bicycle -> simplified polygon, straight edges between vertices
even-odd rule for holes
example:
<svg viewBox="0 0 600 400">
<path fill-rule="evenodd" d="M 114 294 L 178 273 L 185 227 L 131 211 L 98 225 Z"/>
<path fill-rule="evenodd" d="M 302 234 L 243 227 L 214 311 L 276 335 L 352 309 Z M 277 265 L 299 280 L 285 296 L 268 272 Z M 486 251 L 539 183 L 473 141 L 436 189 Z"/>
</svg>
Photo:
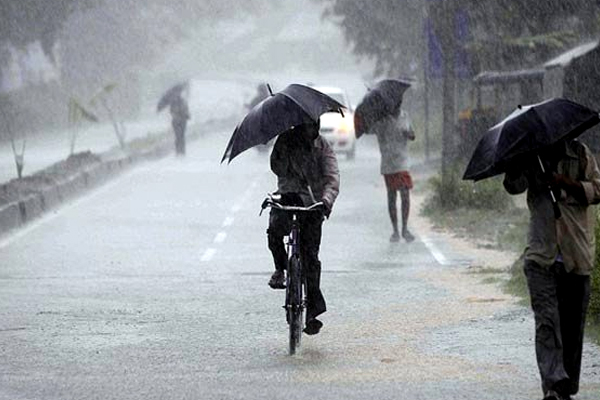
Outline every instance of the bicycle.
<svg viewBox="0 0 600 400">
<path fill-rule="evenodd" d="M 286 319 L 289 326 L 289 354 L 294 355 L 301 342 L 302 326 L 302 319 L 304 311 L 306 307 L 306 299 L 304 291 L 305 283 L 302 274 L 302 266 L 300 256 L 300 229 L 298 221 L 299 213 L 321 211 L 323 207 L 323 202 L 317 202 L 307 207 L 285 205 L 280 203 L 281 199 L 281 195 L 273 194 L 268 194 L 261 207 L 261 215 L 263 210 L 268 207 L 291 213 L 292 219 L 292 223 L 287 243 L 288 258 L 286 280 L 286 291 L 284 308 L 286 312 Z"/>
</svg>

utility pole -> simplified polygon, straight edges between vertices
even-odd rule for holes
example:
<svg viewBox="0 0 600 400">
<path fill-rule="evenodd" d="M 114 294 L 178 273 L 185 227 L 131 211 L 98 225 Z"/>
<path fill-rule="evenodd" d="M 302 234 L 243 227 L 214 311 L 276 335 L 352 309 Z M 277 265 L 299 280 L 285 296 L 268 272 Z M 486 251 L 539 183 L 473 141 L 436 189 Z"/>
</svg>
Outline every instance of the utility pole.
<svg viewBox="0 0 600 400">
<path fill-rule="evenodd" d="M 440 41 L 443 63 L 443 99 L 442 103 L 443 107 L 442 158 L 442 184 L 447 181 L 450 168 L 454 155 L 455 113 L 456 61 L 456 50 L 457 46 L 456 35 L 457 28 L 456 19 L 456 4 L 455 0 L 442 0 L 430 5 L 430 13 L 434 31 Z"/>
<path fill-rule="evenodd" d="M 429 19 L 428 2 L 425 2 L 424 7 L 424 11 L 423 26 L 422 30 L 423 34 L 423 42 L 425 46 L 425 50 L 423 53 L 423 78 L 424 86 L 423 84 L 424 112 L 424 126 L 425 148 L 425 155 L 426 161 L 430 161 L 430 134 L 429 130 L 430 126 L 429 122 L 430 118 L 429 99 L 430 60 L 429 59 L 430 46 L 429 39 Z"/>
</svg>

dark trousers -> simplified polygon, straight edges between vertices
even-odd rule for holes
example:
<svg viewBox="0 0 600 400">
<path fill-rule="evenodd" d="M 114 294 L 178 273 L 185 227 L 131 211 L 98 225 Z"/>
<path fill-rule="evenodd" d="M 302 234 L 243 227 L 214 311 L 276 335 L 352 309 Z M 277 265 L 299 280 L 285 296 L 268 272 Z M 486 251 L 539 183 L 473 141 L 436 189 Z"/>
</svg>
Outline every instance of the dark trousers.
<svg viewBox="0 0 600 400">
<path fill-rule="evenodd" d="M 175 137 L 175 144 L 176 154 L 185 155 L 185 131 L 187 123 L 185 120 L 173 120 L 172 125 L 174 131 Z"/>
<path fill-rule="evenodd" d="M 529 289 L 536 327 L 536 356 L 542 382 L 542 389 L 544 393 L 551 389 L 567 396 L 578 393 L 581 364 L 585 319 L 590 297 L 590 277 L 566 272 L 563 263 L 556 263 L 549 268 L 542 267 L 532 261 L 526 261 L 524 269 Z"/>
<path fill-rule="evenodd" d="M 303 276 L 306 283 L 307 311 L 307 320 L 314 318 L 326 311 L 326 303 L 320 288 L 321 264 L 318 257 L 322 233 L 323 215 L 317 212 L 308 212 L 300 215 L 298 220 L 300 232 L 299 238 L 300 248 L 300 258 L 302 265 Z M 273 256 L 276 270 L 284 270 L 287 264 L 287 254 L 283 238 L 290 233 L 292 223 L 290 215 L 280 210 L 272 209 L 270 213 L 268 233 L 268 244 Z"/>
</svg>

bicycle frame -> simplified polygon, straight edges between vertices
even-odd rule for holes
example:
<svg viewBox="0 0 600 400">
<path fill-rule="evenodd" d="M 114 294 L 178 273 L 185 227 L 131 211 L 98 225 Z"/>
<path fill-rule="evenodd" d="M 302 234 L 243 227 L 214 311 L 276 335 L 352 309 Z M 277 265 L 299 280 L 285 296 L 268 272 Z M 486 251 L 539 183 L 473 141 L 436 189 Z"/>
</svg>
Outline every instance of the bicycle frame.
<svg viewBox="0 0 600 400">
<path fill-rule="evenodd" d="M 298 215 L 294 212 L 292 215 L 292 224 L 287 245 L 288 247 L 288 260 L 293 256 L 297 255 L 298 257 L 300 254 L 300 247 L 299 242 L 300 230 L 298 222 Z"/>
<path fill-rule="evenodd" d="M 300 258 L 300 238 L 299 213 L 306 212 L 317 211 L 324 205 L 321 201 L 308 207 L 288 206 L 278 203 L 274 195 L 269 194 L 262 205 L 261 213 L 267 206 L 291 213 L 292 220 L 292 224 L 287 243 L 288 262 L 286 278 L 286 293 L 284 309 L 286 310 L 286 317 L 289 327 L 289 354 L 293 355 L 300 344 L 302 325 L 302 318 L 306 303 L 305 292 L 305 282 L 302 272 L 302 261 Z"/>
</svg>

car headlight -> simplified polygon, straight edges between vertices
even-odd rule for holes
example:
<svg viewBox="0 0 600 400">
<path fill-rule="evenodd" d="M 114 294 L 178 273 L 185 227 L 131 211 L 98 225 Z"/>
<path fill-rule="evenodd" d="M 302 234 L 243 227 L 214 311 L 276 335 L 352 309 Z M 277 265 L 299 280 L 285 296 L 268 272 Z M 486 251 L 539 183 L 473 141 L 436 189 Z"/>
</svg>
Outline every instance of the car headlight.
<svg viewBox="0 0 600 400">
<path fill-rule="evenodd" d="M 347 115 L 346 117 L 345 117 L 341 119 L 337 129 L 338 133 L 344 134 L 348 134 L 352 132 L 353 127 Z"/>
</svg>

